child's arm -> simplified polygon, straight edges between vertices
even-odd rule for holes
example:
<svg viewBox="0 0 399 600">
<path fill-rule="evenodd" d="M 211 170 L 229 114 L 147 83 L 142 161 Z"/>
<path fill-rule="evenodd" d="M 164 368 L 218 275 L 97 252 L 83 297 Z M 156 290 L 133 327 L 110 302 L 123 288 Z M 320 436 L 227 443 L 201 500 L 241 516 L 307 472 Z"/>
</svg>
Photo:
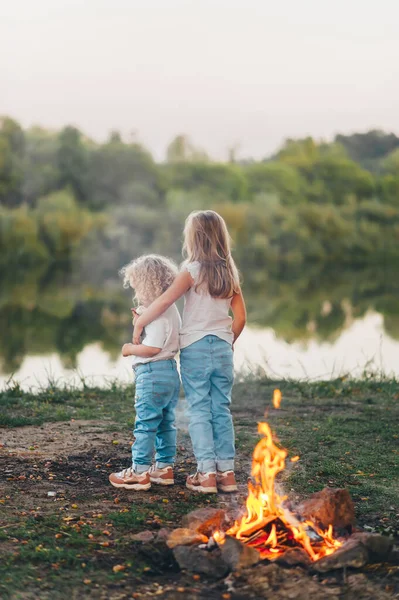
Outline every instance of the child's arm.
<svg viewBox="0 0 399 600">
<path fill-rule="evenodd" d="M 161 315 L 193 285 L 193 281 L 192 277 L 188 271 L 184 271 L 178 275 L 170 287 L 149 306 L 142 315 L 139 316 L 135 322 L 133 334 L 133 344 L 138 345 L 140 341 L 140 337 L 143 330 L 146 326 Z"/>
<path fill-rule="evenodd" d="M 237 339 L 240 335 L 246 323 L 246 311 L 245 302 L 241 291 L 234 295 L 231 303 L 231 307 L 233 314 L 234 319 L 232 325 L 232 331 L 234 336 L 233 345 Z"/>
<path fill-rule="evenodd" d="M 131 356 L 136 356 L 144 358 L 151 358 L 155 356 L 161 352 L 161 348 L 153 347 L 142 344 L 135 345 L 131 343 L 125 343 L 122 348 L 122 354 L 124 357 Z"/>
</svg>

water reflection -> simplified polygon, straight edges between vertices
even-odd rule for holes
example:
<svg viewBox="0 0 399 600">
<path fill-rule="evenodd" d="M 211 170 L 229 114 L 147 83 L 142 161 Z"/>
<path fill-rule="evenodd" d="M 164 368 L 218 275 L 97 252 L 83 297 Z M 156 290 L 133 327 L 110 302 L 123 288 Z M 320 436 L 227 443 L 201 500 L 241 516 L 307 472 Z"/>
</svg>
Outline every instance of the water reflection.
<svg viewBox="0 0 399 600">
<path fill-rule="evenodd" d="M 398 270 L 379 268 L 360 271 L 313 268 L 295 277 L 281 273 L 279 277 L 267 277 L 263 272 L 261 284 L 256 284 L 254 274 L 245 278 L 245 292 L 251 326 L 237 347 L 236 366 L 254 369 L 258 364 L 284 377 L 321 377 L 361 369 L 371 360 L 373 366 L 388 372 L 399 372 L 393 357 L 399 350 L 399 287 Z M 130 304 L 129 295 L 116 279 L 95 286 L 74 274 L 58 269 L 54 271 L 30 271 L 15 278 L 3 274 L 0 293 L 0 338 L 1 383 L 12 374 L 32 384 L 51 375 L 55 377 L 71 377 L 71 370 L 77 370 L 84 376 L 94 376 L 97 383 L 107 377 L 130 380 L 130 370 L 120 355 L 120 346 L 131 336 Z"/>
</svg>

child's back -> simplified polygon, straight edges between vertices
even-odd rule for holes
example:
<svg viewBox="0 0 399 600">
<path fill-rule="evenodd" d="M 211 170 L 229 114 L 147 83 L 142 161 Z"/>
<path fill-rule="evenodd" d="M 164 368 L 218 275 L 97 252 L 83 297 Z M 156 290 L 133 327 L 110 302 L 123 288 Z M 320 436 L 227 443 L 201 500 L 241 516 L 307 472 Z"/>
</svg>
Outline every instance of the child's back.
<svg viewBox="0 0 399 600">
<path fill-rule="evenodd" d="M 201 267 L 201 263 L 197 261 L 190 263 L 186 263 L 184 268 L 189 272 L 193 280 L 194 284 L 184 295 L 183 323 L 180 333 L 180 347 L 184 348 L 201 339 L 207 335 L 214 335 L 224 340 L 230 344 L 233 344 L 232 319 L 229 315 L 232 298 L 216 298 L 212 297 L 206 287 L 197 290 L 196 286 L 199 282 Z"/>
</svg>

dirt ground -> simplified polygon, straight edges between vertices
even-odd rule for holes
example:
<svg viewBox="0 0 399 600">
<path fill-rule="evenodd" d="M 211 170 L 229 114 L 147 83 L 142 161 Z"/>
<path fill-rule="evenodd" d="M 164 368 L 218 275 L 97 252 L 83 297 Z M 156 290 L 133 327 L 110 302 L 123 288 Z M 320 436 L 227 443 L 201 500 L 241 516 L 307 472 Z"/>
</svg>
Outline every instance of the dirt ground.
<svg viewBox="0 0 399 600">
<path fill-rule="evenodd" d="M 237 573 L 224 580 L 216 581 L 180 572 L 164 546 L 136 543 L 132 538 L 138 531 L 177 527 L 182 515 L 194 508 L 214 503 L 229 510 L 244 506 L 250 454 L 242 454 L 237 466 L 237 474 L 240 485 L 239 494 L 220 495 L 216 498 L 195 497 L 184 486 L 186 476 L 194 467 L 187 436 L 180 436 L 175 486 L 167 489 L 154 486 L 149 492 L 135 493 L 112 488 L 107 481 L 109 473 L 129 464 L 130 431 L 108 420 L 73 420 L 69 421 L 1 430 L 0 466 L 1 478 L 0 494 L 1 526 L 0 550 L 2 556 L 16 555 L 17 562 L 23 556 L 26 548 L 27 572 L 19 566 L 16 573 L 25 578 L 24 586 L 11 582 L 3 587 L 3 598 L 51 600 L 61 598 L 93 598 L 119 600 L 130 598 L 178 598 L 239 600 L 245 598 L 304 599 L 341 598 L 353 600 L 394 598 L 397 593 L 397 569 L 381 565 L 363 573 L 334 573 L 327 577 L 311 576 L 298 568 L 289 569 L 274 565 L 263 565 Z M 68 579 L 64 575 L 69 560 L 71 572 Z M 115 574 L 115 565 L 123 568 Z"/>
</svg>

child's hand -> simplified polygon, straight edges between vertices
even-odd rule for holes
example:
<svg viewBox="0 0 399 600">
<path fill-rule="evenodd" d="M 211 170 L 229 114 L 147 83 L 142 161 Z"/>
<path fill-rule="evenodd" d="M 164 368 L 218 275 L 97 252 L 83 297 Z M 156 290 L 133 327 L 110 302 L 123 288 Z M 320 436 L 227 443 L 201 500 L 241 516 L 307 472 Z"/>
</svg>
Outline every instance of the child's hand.
<svg viewBox="0 0 399 600">
<path fill-rule="evenodd" d="M 138 317 L 136 321 L 134 324 L 133 339 L 132 338 L 133 344 L 140 344 L 140 338 L 144 328 L 143 327 L 140 323 L 140 319 Z"/>
<path fill-rule="evenodd" d="M 133 326 L 134 326 L 136 322 L 139 315 L 138 314 L 136 309 L 135 308 L 131 308 L 132 314 L 132 322 Z"/>
<path fill-rule="evenodd" d="M 123 345 L 122 350 L 122 355 L 125 357 L 130 356 L 132 355 L 133 345 L 132 343 L 127 343 Z"/>
</svg>

